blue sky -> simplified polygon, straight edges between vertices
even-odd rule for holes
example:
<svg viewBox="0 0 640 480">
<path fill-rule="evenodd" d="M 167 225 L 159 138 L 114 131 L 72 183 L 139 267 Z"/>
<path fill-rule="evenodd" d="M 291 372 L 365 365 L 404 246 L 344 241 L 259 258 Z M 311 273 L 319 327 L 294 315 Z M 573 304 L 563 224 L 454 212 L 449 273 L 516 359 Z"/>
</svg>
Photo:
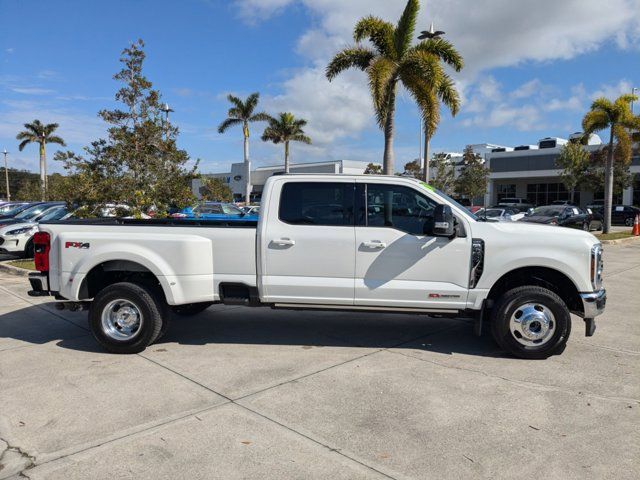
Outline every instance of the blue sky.
<svg viewBox="0 0 640 480">
<path fill-rule="evenodd" d="M 146 42 L 146 75 L 175 111 L 171 119 L 181 128 L 180 145 L 195 159 L 200 158 L 202 172 L 223 171 L 243 157 L 240 129 L 219 136 L 215 129 L 227 112 L 226 93 L 262 93 L 262 107 L 272 113 L 287 110 L 306 118 L 314 146 L 293 146 L 293 162 L 341 159 L 381 161 L 383 136 L 374 122 L 364 75 L 352 71 L 329 84 L 322 72 L 332 53 L 349 44 L 352 26 L 359 17 L 372 13 L 396 22 L 405 2 L 382 0 L 184 0 L 39 1 L 0 0 L 0 18 L 4 19 L 0 35 L 0 149 L 8 148 L 13 167 L 37 169 L 37 148 L 33 145 L 18 153 L 15 136 L 23 123 L 38 118 L 45 122 L 57 122 L 70 149 L 77 150 L 105 133 L 96 111 L 113 106 L 117 83 L 110 78 L 117 71 L 120 52 L 129 42 L 141 37 Z M 581 118 L 594 96 L 613 96 L 640 85 L 640 0 L 577 1 L 436 0 L 422 3 L 419 27 L 426 28 L 431 20 L 448 33 L 446 37 L 460 48 L 467 66 L 456 78 L 465 103 L 456 119 L 444 111 L 442 123 L 432 143 L 433 150 L 460 151 L 466 144 L 486 142 L 508 145 L 532 143 L 545 136 L 565 136 L 579 128 Z M 398 169 L 418 155 L 419 121 L 414 103 L 401 91 L 397 114 L 396 165 Z M 260 143 L 261 124 L 253 129 L 251 153 L 256 166 L 281 162 L 281 147 Z M 49 170 L 61 171 L 52 161 Z M 49 159 L 57 147 L 49 147 Z"/>
</svg>

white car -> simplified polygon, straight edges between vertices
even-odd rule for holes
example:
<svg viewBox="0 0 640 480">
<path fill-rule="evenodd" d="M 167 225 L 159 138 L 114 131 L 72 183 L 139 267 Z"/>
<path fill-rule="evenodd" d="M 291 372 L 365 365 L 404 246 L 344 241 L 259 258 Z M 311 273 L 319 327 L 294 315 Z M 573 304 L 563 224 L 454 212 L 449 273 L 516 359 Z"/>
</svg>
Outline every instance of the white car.
<svg viewBox="0 0 640 480">
<path fill-rule="evenodd" d="M 259 219 L 230 221 L 206 220 L 190 223 L 175 219 L 154 220 L 114 219 L 99 222 L 79 220 L 42 224 L 34 238 L 37 273 L 30 274 L 31 296 L 54 295 L 62 308 L 89 309 L 89 324 L 94 337 L 106 350 L 117 353 L 138 353 L 160 338 L 167 329 L 172 312 L 181 315 L 197 314 L 214 303 L 252 307 L 369 311 L 373 315 L 391 311 L 431 316 L 474 317 L 477 335 L 486 320 L 498 345 L 516 356 L 535 360 L 563 352 L 571 330 L 571 312 L 584 318 L 586 337 L 595 333 L 594 318 L 605 309 L 606 293 L 602 285 L 602 246 L 589 232 L 545 225 L 480 221 L 460 204 L 425 183 L 404 176 L 289 174 L 269 178 L 265 183 Z"/>
<path fill-rule="evenodd" d="M 22 254 L 27 258 L 33 258 L 33 236 L 38 230 L 38 222 L 50 220 L 59 220 L 67 217 L 70 215 L 66 207 L 62 206 L 50 208 L 29 222 L 14 223 L 0 228 L 0 253 Z"/>
<path fill-rule="evenodd" d="M 486 218 L 492 220 L 492 221 L 507 222 L 517 221 L 525 216 L 525 214 L 518 211 L 518 210 L 505 207 L 494 207 L 492 208 L 483 208 L 475 212 L 476 217 L 481 219 Z"/>
</svg>

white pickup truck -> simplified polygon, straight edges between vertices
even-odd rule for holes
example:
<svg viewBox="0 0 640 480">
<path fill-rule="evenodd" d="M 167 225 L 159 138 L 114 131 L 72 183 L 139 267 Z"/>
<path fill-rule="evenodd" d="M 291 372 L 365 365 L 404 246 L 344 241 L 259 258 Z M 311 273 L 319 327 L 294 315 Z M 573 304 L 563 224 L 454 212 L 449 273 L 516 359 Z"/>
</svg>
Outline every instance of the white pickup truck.
<svg viewBox="0 0 640 480">
<path fill-rule="evenodd" d="M 163 336 L 172 314 L 193 315 L 215 303 L 278 308 L 356 310 L 415 313 L 430 316 L 474 317 L 477 335 L 485 322 L 489 324 L 493 337 L 502 348 L 521 358 L 544 358 L 563 351 L 571 330 L 570 312 L 584 318 L 587 337 L 595 332 L 594 317 L 602 312 L 607 298 L 602 285 L 602 249 L 596 238 L 587 232 L 545 225 L 483 222 L 445 195 L 426 184 L 410 178 L 394 176 L 304 175 L 277 175 L 268 180 L 264 188 L 259 221 L 139 220 L 116 219 L 59 221 L 42 224 L 34 239 L 37 273 L 31 274 L 31 296 L 54 295 L 61 308 L 88 308 L 90 328 L 98 342 L 111 353 L 138 353 Z"/>
</svg>

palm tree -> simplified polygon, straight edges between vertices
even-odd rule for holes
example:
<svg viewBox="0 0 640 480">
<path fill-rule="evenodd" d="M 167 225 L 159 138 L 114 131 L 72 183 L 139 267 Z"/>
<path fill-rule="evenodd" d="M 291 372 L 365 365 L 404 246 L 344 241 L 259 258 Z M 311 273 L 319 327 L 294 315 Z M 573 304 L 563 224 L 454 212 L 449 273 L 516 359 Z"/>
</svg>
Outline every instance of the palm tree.
<svg viewBox="0 0 640 480">
<path fill-rule="evenodd" d="M 584 117 L 582 123 L 585 138 L 588 138 L 591 133 L 607 129 L 610 131 L 605 168 L 605 196 L 603 233 L 608 233 L 611 225 L 611 216 L 613 193 L 614 149 L 614 139 L 620 144 L 630 144 L 630 130 L 640 130 L 640 116 L 634 117 L 630 108 L 630 103 L 638 99 L 636 95 L 625 94 L 613 101 L 603 97 L 598 98 L 592 103 L 590 111 Z"/>
<path fill-rule="evenodd" d="M 248 96 L 245 101 L 231 94 L 227 96 L 228 101 L 234 105 L 228 111 L 227 118 L 218 126 L 218 132 L 223 133 L 230 127 L 236 125 L 242 125 L 243 129 L 244 145 L 244 161 L 245 173 L 244 177 L 245 183 L 245 203 L 250 204 L 250 195 L 252 187 L 250 178 L 251 172 L 251 168 L 249 156 L 249 123 L 259 121 L 268 121 L 271 117 L 264 112 L 254 113 L 258 103 L 259 97 L 259 93 L 255 92 Z"/>
<path fill-rule="evenodd" d="M 40 162 L 41 196 L 42 201 L 46 199 L 47 185 L 46 143 L 53 143 L 65 146 L 64 140 L 60 137 L 52 134 L 59 126 L 57 123 L 47 124 L 43 124 L 37 119 L 30 123 L 24 123 L 25 130 L 17 134 L 16 139 L 21 141 L 18 148 L 21 152 L 28 143 L 39 143 Z"/>
<path fill-rule="evenodd" d="M 278 118 L 271 118 L 262 136 L 262 141 L 270 141 L 275 144 L 284 143 L 285 149 L 284 165 L 286 174 L 290 169 L 289 162 L 289 142 L 294 141 L 311 144 L 311 139 L 304 133 L 303 128 L 308 122 L 303 119 L 296 119 L 292 113 L 284 112 L 279 114 Z"/>
<path fill-rule="evenodd" d="M 343 71 L 350 68 L 357 68 L 367 73 L 377 121 L 384 134 L 385 142 L 383 162 L 385 175 L 393 174 L 394 164 L 393 142 L 395 102 L 398 83 L 401 82 L 417 102 L 428 132 L 433 135 L 439 121 L 439 100 L 448 106 L 453 114 L 457 113 L 459 105 L 459 96 L 452 80 L 443 69 L 441 61 L 451 66 L 458 72 L 463 66 L 462 58 L 450 43 L 440 38 L 428 38 L 411 47 L 419 5 L 418 0 L 409 0 L 396 26 L 379 18 L 372 16 L 364 17 L 356 24 L 353 35 L 356 45 L 345 49 L 337 53 L 326 68 L 326 76 L 330 81 Z M 359 43 L 367 38 L 374 48 L 363 46 Z"/>
</svg>

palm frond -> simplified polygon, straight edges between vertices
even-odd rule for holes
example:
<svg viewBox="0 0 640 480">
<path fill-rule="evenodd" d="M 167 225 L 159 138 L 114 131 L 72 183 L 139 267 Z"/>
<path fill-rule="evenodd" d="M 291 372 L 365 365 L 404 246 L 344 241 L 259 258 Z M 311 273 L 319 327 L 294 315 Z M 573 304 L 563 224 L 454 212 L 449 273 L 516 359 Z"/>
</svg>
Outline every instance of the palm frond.
<svg viewBox="0 0 640 480">
<path fill-rule="evenodd" d="M 245 109 L 245 105 L 243 101 L 238 97 L 232 94 L 228 94 L 227 96 L 227 100 L 234 105 L 237 110 L 243 113 Z"/>
<path fill-rule="evenodd" d="M 48 124 L 43 127 L 43 132 L 45 136 L 48 136 L 49 135 L 59 127 L 59 124 L 55 123 L 51 123 L 53 124 Z"/>
<path fill-rule="evenodd" d="M 370 49 L 362 47 L 351 47 L 338 52 L 327 66 L 325 72 L 326 76 L 329 81 L 333 80 L 337 75 L 343 71 L 353 67 L 364 70 L 368 67 L 371 62 L 375 57 L 375 53 Z"/>
<path fill-rule="evenodd" d="M 259 94 L 258 92 L 254 92 L 248 96 L 245 102 L 246 112 L 249 117 L 253 114 L 253 111 L 257 105 L 259 100 Z"/>
<path fill-rule="evenodd" d="M 291 141 L 295 141 L 307 144 L 311 144 L 312 143 L 311 139 L 307 135 L 301 134 L 296 134 L 291 136 L 289 140 Z"/>
<path fill-rule="evenodd" d="M 454 82 L 447 74 L 443 74 L 443 78 L 437 88 L 437 92 L 438 96 L 444 105 L 446 105 L 454 117 L 458 113 L 460 106 L 460 97 Z"/>
<path fill-rule="evenodd" d="M 608 128 L 610 124 L 610 118 L 606 111 L 598 109 L 594 109 L 586 113 L 582 122 L 582 128 L 586 135 Z"/>
<path fill-rule="evenodd" d="M 254 114 L 248 119 L 250 122 L 265 121 L 270 121 L 272 117 L 268 114 L 265 112 L 260 112 L 255 114 Z"/>
<path fill-rule="evenodd" d="M 46 137 L 46 143 L 53 143 L 58 144 L 63 146 L 67 146 L 66 145 L 63 139 L 59 136 L 50 136 Z"/>
<path fill-rule="evenodd" d="M 218 127 L 218 133 L 223 133 L 229 128 L 232 126 L 239 125 L 243 123 L 242 119 L 236 118 L 226 118 Z"/>
<path fill-rule="evenodd" d="M 25 147 L 27 145 L 30 143 L 31 143 L 35 140 L 26 139 L 21 142 L 18 147 L 19 151 L 22 151 Z"/>
<path fill-rule="evenodd" d="M 419 8 L 419 0 L 408 0 L 407 4 L 399 20 L 394 32 L 394 41 L 395 51 L 398 59 L 403 57 L 409 48 L 414 34 L 416 20 Z"/>
<path fill-rule="evenodd" d="M 615 108 L 615 104 L 608 99 L 604 97 L 599 97 L 593 101 L 591 106 L 591 110 L 599 110 L 605 112 L 610 116 L 613 112 Z"/>
<path fill-rule="evenodd" d="M 355 27 L 353 36 L 354 41 L 358 43 L 366 39 L 370 40 L 380 55 L 394 56 L 394 28 L 392 24 L 378 17 L 372 16 L 368 16 L 359 20 Z"/>
<path fill-rule="evenodd" d="M 436 88 L 415 72 L 411 70 L 400 70 L 400 77 L 403 83 L 416 102 L 424 122 L 425 129 L 431 137 L 435 132 L 440 119 L 440 115 L 439 106 L 436 94 Z"/>
<path fill-rule="evenodd" d="M 37 139 L 37 135 L 33 134 L 32 132 L 22 131 L 17 134 L 16 137 L 17 140 L 29 139 L 30 141 L 34 141 Z"/>
<path fill-rule="evenodd" d="M 386 57 L 378 57 L 367 70 L 368 80 L 378 124 L 382 128 L 387 117 L 389 104 L 389 95 L 395 87 L 396 81 L 395 82 L 397 68 L 394 62 Z"/>
<path fill-rule="evenodd" d="M 416 45 L 413 49 L 425 52 L 435 56 L 453 68 L 458 72 L 463 68 L 464 64 L 463 58 L 451 43 L 444 39 L 440 38 L 426 39 Z"/>
<path fill-rule="evenodd" d="M 435 89 L 441 82 L 445 74 L 443 69 L 437 57 L 426 52 L 417 50 L 408 53 L 400 64 L 399 69 L 400 70 L 414 74 L 418 77 L 423 79 Z"/>
</svg>

